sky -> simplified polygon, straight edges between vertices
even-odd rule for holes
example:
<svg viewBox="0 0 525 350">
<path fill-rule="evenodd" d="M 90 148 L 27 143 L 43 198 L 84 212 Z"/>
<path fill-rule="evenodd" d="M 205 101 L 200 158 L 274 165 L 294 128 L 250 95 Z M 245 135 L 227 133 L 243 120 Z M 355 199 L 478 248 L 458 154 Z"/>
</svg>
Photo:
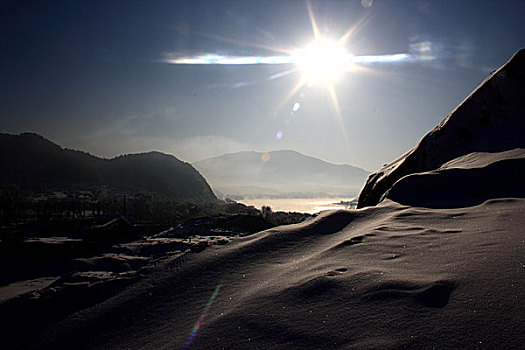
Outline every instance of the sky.
<svg viewBox="0 0 525 350">
<path fill-rule="evenodd" d="M 0 105 L 1 133 L 36 132 L 65 147 L 83 150 L 102 157 L 156 150 L 172 154 L 182 160 L 191 162 L 226 153 L 248 150 L 263 151 L 290 149 L 334 163 L 355 165 L 372 171 L 409 150 L 431 129 L 450 113 L 489 73 L 503 64 L 524 45 L 525 29 L 517 14 L 525 13 L 525 1 L 454 1 L 398 0 L 280 1 L 92 1 L 6 1 L 1 5 Z M 374 57 L 373 62 L 349 64 L 334 82 L 304 80 L 306 72 L 291 57 L 313 43 L 317 39 L 338 41 L 349 57 Z M 287 64 L 176 64 L 184 58 L 203 57 L 288 57 Z M 403 59 L 379 59 L 402 53 Z M 325 68 L 335 65 L 328 56 Z"/>
</svg>

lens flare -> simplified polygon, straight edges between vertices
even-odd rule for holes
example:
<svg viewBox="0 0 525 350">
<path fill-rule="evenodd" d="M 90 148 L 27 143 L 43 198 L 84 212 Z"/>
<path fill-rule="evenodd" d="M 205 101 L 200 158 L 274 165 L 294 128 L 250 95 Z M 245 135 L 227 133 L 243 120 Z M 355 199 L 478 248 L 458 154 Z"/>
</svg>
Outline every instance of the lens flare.
<svg viewBox="0 0 525 350">
<path fill-rule="evenodd" d="M 361 2 L 362 6 L 366 8 L 370 8 L 372 6 L 373 2 L 373 0 L 361 0 Z"/>
<path fill-rule="evenodd" d="M 196 336 L 199 329 L 200 329 L 204 322 L 205 317 L 207 314 L 213 302 L 217 296 L 220 290 L 221 286 L 222 285 L 218 285 L 213 292 L 202 314 L 197 323 L 193 326 L 189 336 L 183 348 L 185 350 L 189 350 Z"/>
<path fill-rule="evenodd" d="M 269 153 L 263 153 L 261 156 L 261 160 L 262 162 L 266 162 L 270 160 L 271 157 Z"/>
<path fill-rule="evenodd" d="M 422 60 L 419 56 L 414 54 L 402 53 L 379 55 L 350 55 L 342 48 L 332 47 L 328 44 L 314 44 L 309 49 L 299 50 L 294 54 L 290 55 L 276 56 L 238 56 L 228 55 L 226 56 L 210 53 L 193 56 L 177 56 L 173 54 L 168 54 L 166 59 L 162 62 L 179 65 L 273 65 L 294 64 L 305 67 L 308 69 L 330 72 L 335 68 L 331 67 L 323 67 L 334 65 L 338 68 L 345 65 L 352 64 L 385 63 L 390 63 L 411 60 L 411 61 Z M 270 79 L 275 79 L 290 73 L 287 72 L 274 75 Z M 429 56 L 425 56 L 423 60 L 428 60 Z"/>
<path fill-rule="evenodd" d="M 227 56 L 210 53 L 207 53 L 195 56 L 177 57 L 176 55 L 169 55 L 165 62 L 173 64 L 203 65 L 248 65 L 271 64 L 285 64 L 292 63 L 292 56 L 283 56 L 285 55 L 277 56 Z M 172 56 L 172 58 L 168 57 Z"/>
</svg>

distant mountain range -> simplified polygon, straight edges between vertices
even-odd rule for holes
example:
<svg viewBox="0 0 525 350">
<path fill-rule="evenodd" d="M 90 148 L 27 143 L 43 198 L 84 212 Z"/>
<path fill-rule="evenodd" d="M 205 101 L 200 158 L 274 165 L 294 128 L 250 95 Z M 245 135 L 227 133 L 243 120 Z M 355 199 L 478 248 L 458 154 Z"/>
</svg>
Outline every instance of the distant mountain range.
<svg viewBox="0 0 525 350">
<path fill-rule="evenodd" d="M 24 188 L 39 190 L 46 188 L 73 189 L 87 189 L 94 186 L 103 186 L 118 190 L 138 192 L 145 191 L 173 196 L 178 198 L 211 200 L 216 198 L 206 180 L 190 165 L 172 156 L 158 152 L 125 155 L 110 159 L 102 159 L 84 152 L 65 149 L 37 134 L 31 133 L 23 133 L 19 135 L 0 134 L 0 185 L 14 184 Z"/>
<path fill-rule="evenodd" d="M 321 196 L 355 196 L 363 186 L 369 173 L 362 169 L 348 165 L 337 165 L 290 150 L 282 150 L 265 153 L 249 151 L 227 154 L 193 163 L 195 167 L 200 171 L 219 195 L 242 196 L 280 196 L 284 197 Z"/>
</svg>

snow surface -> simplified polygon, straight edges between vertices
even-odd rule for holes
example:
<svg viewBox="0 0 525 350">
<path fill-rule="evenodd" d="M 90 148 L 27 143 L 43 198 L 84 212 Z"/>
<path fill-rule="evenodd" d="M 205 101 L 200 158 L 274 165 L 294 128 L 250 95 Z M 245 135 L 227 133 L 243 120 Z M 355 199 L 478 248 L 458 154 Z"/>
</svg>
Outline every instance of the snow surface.
<svg viewBox="0 0 525 350">
<path fill-rule="evenodd" d="M 218 290 L 191 344 L 191 349 L 325 349 L 466 348 L 519 348 L 525 340 L 522 327 L 525 321 L 525 237 L 522 229 L 525 224 L 525 199 L 492 199 L 479 206 L 454 209 L 409 208 L 386 199 L 380 206 L 357 210 L 327 212 L 311 222 L 262 232 L 220 248 L 212 247 L 189 257 L 182 270 L 170 269 L 169 265 L 117 296 L 97 306 L 73 315 L 42 336 L 37 343 L 45 347 L 160 349 L 184 348 L 193 326 L 200 320 L 214 291 Z"/>
</svg>

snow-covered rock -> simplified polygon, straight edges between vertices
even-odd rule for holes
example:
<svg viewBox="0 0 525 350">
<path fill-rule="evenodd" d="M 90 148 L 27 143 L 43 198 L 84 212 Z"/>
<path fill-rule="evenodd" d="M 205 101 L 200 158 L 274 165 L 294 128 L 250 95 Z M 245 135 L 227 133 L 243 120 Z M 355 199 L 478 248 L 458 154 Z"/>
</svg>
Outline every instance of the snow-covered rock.
<svg viewBox="0 0 525 350">
<path fill-rule="evenodd" d="M 525 125 L 525 119 L 523 115 L 525 104 L 525 48 L 515 54 L 506 64 L 492 74 L 476 89 L 446 118 L 423 138 L 416 147 L 376 172 L 370 175 L 364 188 L 359 197 L 358 208 L 379 204 L 382 199 L 389 196 L 387 193 L 397 181 L 402 181 L 408 175 L 438 170 L 442 166 L 460 157 L 464 157 L 475 152 L 497 153 L 525 147 L 525 136 L 523 132 Z M 399 184 L 397 190 L 389 193 L 399 195 Z M 411 197 L 409 193 L 404 193 L 405 198 Z M 516 161 L 506 162 L 513 166 Z M 417 190 L 410 185 L 410 190 Z M 498 171 L 506 171 L 500 167 Z M 412 178 L 411 183 L 415 185 Z"/>
</svg>

